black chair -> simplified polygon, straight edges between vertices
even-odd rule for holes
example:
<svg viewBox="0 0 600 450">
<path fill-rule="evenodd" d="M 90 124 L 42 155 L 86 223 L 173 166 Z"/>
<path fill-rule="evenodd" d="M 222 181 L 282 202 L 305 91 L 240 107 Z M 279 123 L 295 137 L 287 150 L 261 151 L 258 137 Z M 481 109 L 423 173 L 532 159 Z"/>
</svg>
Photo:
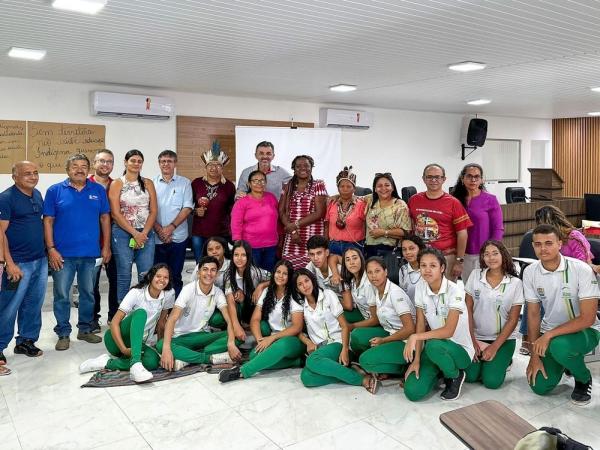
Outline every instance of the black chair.
<svg viewBox="0 0 600 450">
<path fill-rule="evenodd" d="M 407 203 L 411 197 L 417 193 L 416 187 L 412 186 L 406 186 L 408 187 L 403 187 L 401 190 L 401 196 L 403 201 Z"/>
<path fill-rule="evenodd" d="M 593 257 L 592 262 L 595 266 L 600 264 L 600 239 L 588 237 L 587 239 L 590 244 Z"/>
<path fill-rule="evenodd" d="M 525 189 L 522 187 L 507 187 L 505 191 L 506 200 L 507 204 L 514 203 L 525 203 L 526 201 Z"/>
<path fill-rule="evenodd" d="M 355 195 L 360 196 L 364 196 L 372 193 L 372 189 L 371 189 L 367 187 L 362 187 L 356 186 L 355 189 Z"/>
<path fill-rule="evenodd" d="M 525 258 L 538 259 L 533 248 L 532 241 L 533 230 L 528 230 L 523 236 L 519 248 L 519 257 Z"/>
</svg>

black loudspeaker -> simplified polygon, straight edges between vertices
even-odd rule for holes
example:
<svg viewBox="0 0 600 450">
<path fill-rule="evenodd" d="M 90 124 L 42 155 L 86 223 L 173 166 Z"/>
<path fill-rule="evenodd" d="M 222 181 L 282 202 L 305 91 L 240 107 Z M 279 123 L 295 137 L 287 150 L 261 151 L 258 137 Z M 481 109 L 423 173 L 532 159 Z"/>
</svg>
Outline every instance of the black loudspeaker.
<svg viewBox="0 0 600 450">
<path fill-rule="evenodd" d="M 486 119 L 475 118 L 470 120 L 468 128 L 467 137 L 467 145 L 472 146 L 480 147 L 484 145 L 486 139 L 488 123 Z"/>
</svg>

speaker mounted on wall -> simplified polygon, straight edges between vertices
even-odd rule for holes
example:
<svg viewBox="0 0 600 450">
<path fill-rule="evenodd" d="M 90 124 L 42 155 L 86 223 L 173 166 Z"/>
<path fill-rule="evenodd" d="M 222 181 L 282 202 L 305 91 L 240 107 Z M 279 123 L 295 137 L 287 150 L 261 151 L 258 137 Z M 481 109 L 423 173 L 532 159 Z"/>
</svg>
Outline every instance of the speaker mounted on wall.
<svg viewBox="0 0 600 450">
<path fill-rule="evenodd" d="M 469 148 L 475 151 L 479 147 L 484 146 L 487 134 L 487 128 L 488 124 L 487 120 L 479 118 L 472 118 L 469 122 L 466 139 L 466 144 L 461 144 L 462 152 L 461 159 L 465 161 L 467 155 L 465 155 L 465 149 Z"/>
</svg>

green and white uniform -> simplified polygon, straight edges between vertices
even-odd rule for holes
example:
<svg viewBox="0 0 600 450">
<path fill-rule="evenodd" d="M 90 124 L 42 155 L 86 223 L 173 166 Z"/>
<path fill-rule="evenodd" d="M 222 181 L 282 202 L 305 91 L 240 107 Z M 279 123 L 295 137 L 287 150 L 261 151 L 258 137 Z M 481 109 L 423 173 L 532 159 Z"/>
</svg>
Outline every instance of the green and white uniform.
<svg viewBox="0 0 600 450">
<path fill-rule="evenodd" d="M 399 274 L 399 281 L 398 285 L 403 289 L 414 304 L 416 286 L 421 279 L 421 275 L 419 269 L 413 269 L 408 262 L 400 267 Z"/>
<path fill-rule="evenodd" d="M 358 285 L 353 277 L 350 283 L 349 290 L 351 294 L 353 302 L 353 311 L 344 311 L 344 315 L 347 321 L 351 323 L 355 323 L 364 320 L 368 320 L 371 316 L 369 300 L 372 296 L 372 292 L 373 288 L 365 272 L 362 277 Z"/>
</svg>

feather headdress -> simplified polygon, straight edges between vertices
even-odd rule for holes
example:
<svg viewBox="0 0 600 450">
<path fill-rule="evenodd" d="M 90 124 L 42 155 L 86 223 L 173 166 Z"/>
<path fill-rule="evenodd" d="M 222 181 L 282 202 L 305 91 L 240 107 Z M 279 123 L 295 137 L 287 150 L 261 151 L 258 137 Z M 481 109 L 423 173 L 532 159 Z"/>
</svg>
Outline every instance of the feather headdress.
<svg viewBox="0 0 600 450">
<path fill-rule="evenodd" d="M 231 160 L 226 153 L 221 150 L 220 144 L 218 140 L 214 140 L 211 149 L 202 154 L 201 157 L 205 165 L 216 162 L 224 166 Z"/>
</svg>

